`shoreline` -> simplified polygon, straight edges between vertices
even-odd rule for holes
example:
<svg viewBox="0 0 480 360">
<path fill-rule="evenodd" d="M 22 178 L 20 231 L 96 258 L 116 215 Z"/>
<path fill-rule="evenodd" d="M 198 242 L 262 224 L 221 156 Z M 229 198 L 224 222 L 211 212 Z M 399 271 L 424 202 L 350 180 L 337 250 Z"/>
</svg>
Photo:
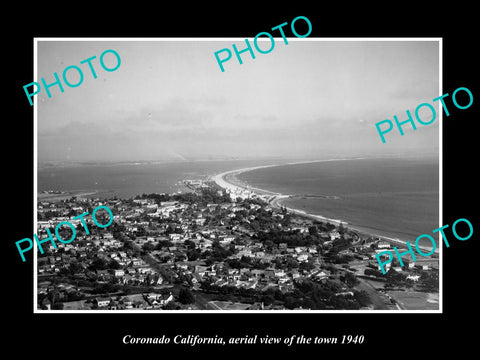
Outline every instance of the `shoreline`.
<svg viewBox="0 0 480 360">
<path fill-rule="evenodd" d="M 37 201 L 59 201 L 73 197 L 81 198 L 99 194 L 101 193 L 101 191 L 95 190 L 90 191 L 86 190 L 69 190 L 67 191 L 63 191 L 56 193 L 41 192 L 37 192 Z"/>
<path fill-rule="evenodd" d="M 359 235 L 364 235 L 380 239 L 381 241 L 385 241 L 406 246 L 407 240 L 391 237 L 371 232 L 358 225 L 353 225 L 340 219 L 334 219 L 319 215 L 306 212 L 302 210 L 296 209 L 282 205 L 282 200 L 291 198 L 296 195 L 283 194 L 251 186 L 239 180 L 236 176 L 242 173 L 259 169 L 279 166 L 303 164 L 332 161 L 338 161 L 364 159 L 364 158 L 343 158 L 339 159 L 316 160 L 279 164 L 258 166 L 238 169 L 223 172 L 210 177 L 218 186 L 224 189 L 232 191 L 242 191 L 247 190 L 263 198 L 267 196 L 272 196 L 267 201 L 271 206 L 277 209 L 284 207 L 288 212 L 311 219 L 321 221 L 333 223 L 339 226 L 341 222 L 345 228 L 359 233 Z M 419 246 L 420 249 L 430 252 L 432 248 L 430 247 Z M 434 255 L 439 256 L 439 245 L 435 250 Z M 316 197 L 322 197 L 320 195 Z M 411 245 L 413 243 L 409 241 Z"/>
</svg>

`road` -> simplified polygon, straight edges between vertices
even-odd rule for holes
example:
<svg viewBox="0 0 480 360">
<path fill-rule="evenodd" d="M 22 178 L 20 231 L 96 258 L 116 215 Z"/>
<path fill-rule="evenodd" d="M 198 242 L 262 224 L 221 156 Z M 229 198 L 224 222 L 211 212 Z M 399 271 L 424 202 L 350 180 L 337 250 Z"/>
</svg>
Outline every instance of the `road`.
<svg viewBox="0 0 480 360">
<path fill-rule="evenodd" d="M 131 242 L 132 246 L 138 253 L 141 258 L 156 271 L 165 278 L 169 278 L 171 276 L 166 272 L 165 267 L 172 265 L 170 264 L 164 264 L 160 263 L 156 260 L 149 254 L 142 255 L 142 249 L 132 241 Z M 219 310 L 211 305 L 213 304 L 208 304 L 209 300 L 204 297 L 200 292 L 193 292 L 195 299 L 195 305 L 201 310 Z M 173 284 L 172 290 L 177 294 L 183 286 L 178 284 Z"/>
<path fill-rule="evenodd" d="M 156 260 L 149 254 L 142 255 L 143 252 L 141 247 L 136 244 L 133 241 L 129 240 L 128 241 L 134 250 L 142 259 L 164 278 L 169 278 L 169 276 L 165 270 L 164 268 L 168 265 L 166 264 L 162 264 L 160 263 Z"/>
<path fill-rule="evenodd" d="M 195 305 L 201 310 L 220 310 L 220 309 L 212 304 L 208 303 L 211 300 L 206 299 L 202 293 L 198 292 L 194 292 L 195 300 Z"/>
<path fill-rule="evenodd" d="M 357 277 L 360 283 L 355 287 L 359 290 L 363 290 L 367 292 L 374 307 L 374 310 L 391 310 L 390 300 L 387 297 L 387 296 L 381 293 L 372 285 L 367 280 Z"/>
</svg>

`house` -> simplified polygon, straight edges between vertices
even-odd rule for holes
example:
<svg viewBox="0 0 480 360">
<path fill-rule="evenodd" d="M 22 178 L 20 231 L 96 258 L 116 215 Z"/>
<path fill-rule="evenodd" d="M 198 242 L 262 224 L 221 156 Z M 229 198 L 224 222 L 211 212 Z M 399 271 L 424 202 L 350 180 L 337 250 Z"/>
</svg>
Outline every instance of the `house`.
<svg viewBox="0 0 480 360">
<path fill-rule="evenodd" d="M 315 273 L 315 275 L 314 275 L 316 279 L 321 280 L 328 278 L 329 274 L 327 272 L 323 271 L 318 271 L 320 272 Z"/>
<path fill-rule="evenodd" d="M 231 242 L 236 239 L 235 238 L 234 236 L 224 236 L 222 240 L 220 240 L 220 244 L 224 245 L 227 244 L 231 243 Z"/>
<path fill-rule="evenodd" d="M 337 231 L 331 231 L 329 234 L 331 240 L 333 240 L 337 239 L 341 237 L 340 233 Z"/>
<path fill-rule="evenodd" d="M 227 271 L 228 275 L 233 275 L 238 273 L 238 270 L 236 269 L 228 269 Z"/>
<path fill-rule="evenodd" d="M 199 218 L 195 219 L 195 224 L 201 226 L 203 226 L 205 224 L 206 220 L 205 218 Z"/>
<path fill-rule="evenodd" d="M 135 269 L 141 274 L 146 274 L 151 273 L 153 272 L 152 268 L 148 265 L 142 265 L 140 266 L 139 266 Z"/>
<path fill-rule="evenodd" d="M 136 273 L 136 269 L 132 267 L 128 267 L 127 269 L 126 267 L 126 272 L 131 275 Z"/>
<path fill-rule="evenodd" d="M 272 254 L 265 254 L 260 260 L 261 263 L 269 263 L 275 259 L 275 256 Z"/>
<path fill-rule="evenodd" d="M 132 258 L 132 265 L 135 266 L 141 266 L 143 264 L 143 260 L 134 258 L 133 260 Z"/>
<path fill-rule="evenodd" d="M 94 303 L 100 308 L 102 307 L 106 307 L 110 304 L 111 300 L 110 298 L 100 297 L 94 299 Z"/>
<path fill-rule="evenodd" d="M 414 267 L 416 267 L 423 270 L 428 270 L 430 269 L 429 265 L 425 264 L 418 264 Z"/>
<path fill-rule="evenodd" d="M 264 271 L 265 277 L 268 278 L 273 278 L 275 275 L 275 271 L 273 270 L 268 269 Z"/>
<path fill-rule="evenodd" d="M 49 220 L 50 221 L 37 221 L 37 225 L 39 230 L 45 229 L 51 227 L 52 227 L 53 221 Z"/>
<path fill-rule="evenodd" d="M 377 244 L 377 248 L 380 249 L 386 249 L 391 248 L 391 244 L 387 242 L 383 241 L 379 241 Z"/>
<path fill-rule="evenodd" d="M 96 270 L 96 275 L 100 278 L 104 278 L 109 276 L 109 274 L 108 270 Z"/>
<path fill-rule="evenodd" d="M 167 304 L 173 300 L 173 296 L 171 292 L 168 294 L 163 294 L 151 293 L 144 295 L 145 300 L 151 305 L 154 306 L 163 306 Z"/>
<path fill-rule="evenodd" d="M 291 274 L 292 279 L 295 279 L 293 280 L 300 278 L 301 276 L 299 272 L 297 271 L 299 270 L 292 270 L 290 274 Z"/>
<path fill-rule="evenodd" d="M 123 305 L 125 309 L 132 309 L 133 307 L 133 300 L 127 297 L 124 298 L 123 298 L 119 301 L 124 304 Z"/>
<path fill-rule="evenodd" d="M 302 253 L 297 256 L 297 261 L 302 262 L 304 262 L 308 260 L 309 255 L 306 253 Z"/>
<path fill-rule="evenodd" d="M 177 241 L 181 240 L 183 236 L 181 234 L 173 233 L 168 235 L 170 236 L 169 237 L 171 241 Z"/>
<path fill-rule="evenodd" d="M 158 300 L 161 306 L 162 304 L 162 306 L 167 304 L 173 300 L 173 296 L 171 292 L 169 294 L 165 294 L 158 297 L 157 302 Z"/>
<path fill-rule="evenodd" d="M 113 271 L 113 275 L 116 277 L 121 277 L 125 275 L 125 271 L 122 269 L 114 269 Z"/>
<path fill-rule="evenodd" d="M 207 249 L 212 247 L 212 243 L 214 243 L 210 240 L 207 239 L 205 240 L 200 241 L 199 246 L 200 249 L 203 250 Z"/>
<path fill-rule="evenodd" d="M 122 281 L 123 279 L 123 284 L 129 284 L 133 282 L 134 281 L 134 277 L 132 275 L 128 274 L 127 274 L 123 276 Z"/>
<path fill-rule="evenodd" d="M 259 277 L 266 272 L 264 271 L 266 270 L 255 269 L 251 270 L 252 277 L 253 276 L 255 277 Z"/>
<path fill-rule="evenodd" d="M 208 267 L 207 266 L 195 265 L 194 272 L 195 273 L 203 277 L 205 273 L 208 269 Z"/>
<path fill-rule="evenodd" d="M 177 205 L 178 201 L 163 201 L 165 202 L 161 202 L 160 204 L 162 207 L 166 207 L 173 206 Z"/>
<path fill-rule="evenodd" d="M 177 269 L 184 270 L 184 271 L 188 270 L 188 264 L 182 263 L 176 263 L 175 265 Z"/>
<path fill-rule="evenodd" d="M 220 279 L 216 281 L 215 284 L 216 285 L 220 287 L 222 287 L 226 285 L 228 285 L 228 281 L 221 279 Z"/>
<path fill-rule="evenodd" d="M 246 275 L 250 273 L 250 269 L 246 268 L 242 268 L 239 270 L 241 275 Z"/>
<path fill-rule="evenodd" d="M 294 226 L 296 227 L 292 227 L 292 230 L 297 231 L 301 232 L 299 233 L 304 233 L 308 232 L 308 228 L 306 227 L 298 226 Z"/>
<path fill-rule="evenodd" d="M 274 275 L 277 277 L 281 277 L 285 276 L 285 271 L 282 269 L 275 269 L 274 271 Z"/>
<path fill-rule="evenodd" d="M 308 250 L 309 253 L 312 254 L 317 254 L 317 249 L 314 247 L 309 247 Z"/>
<path fill-rule="evenodd" d="M 237 255 L 238 255 L 239 258 L 243 257 L 241 256 L 252 257 L 252 252 L 251 250 L 247 248 L 247 249 L 240 250 Z"/>
<path fill-rule="evenodd" d="M 296 253 L 298 254 L 306 251 L 306 248 L 304 247 L 296 247 L 295 250 Z"/>
<path fill-rule="evenodd" d="M 415 282 L 417 282 L 419 280 L 420 276 L 421 275 L 409 275 L 405 278 L 411 280 Z"/>
</svg>

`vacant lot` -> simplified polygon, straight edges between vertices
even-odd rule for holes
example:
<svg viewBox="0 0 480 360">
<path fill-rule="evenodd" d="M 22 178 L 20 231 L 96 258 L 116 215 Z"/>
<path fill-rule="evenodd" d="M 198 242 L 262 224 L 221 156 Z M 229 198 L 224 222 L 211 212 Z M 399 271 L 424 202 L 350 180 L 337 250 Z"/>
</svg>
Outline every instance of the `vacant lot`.
<svg viewBox="0 0 480 360">
<path fill-rule="evenodd" d="M 398 301 L 401 306 L 408 310 L 439 310 L 439 293 L 430 293 L 410 291 L 387 291 L 394 299 Z"/>
</svg>

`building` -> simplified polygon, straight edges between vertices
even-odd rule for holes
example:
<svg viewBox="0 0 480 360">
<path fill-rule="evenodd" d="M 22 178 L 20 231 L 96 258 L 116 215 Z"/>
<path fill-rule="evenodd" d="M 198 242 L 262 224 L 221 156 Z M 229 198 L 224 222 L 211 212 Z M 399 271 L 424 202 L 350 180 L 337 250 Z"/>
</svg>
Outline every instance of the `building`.
<svg viewBox="0 0 480 360">
<path fill-rule="evenodd" d="M 108 307 L 112 299 L 104 297 L 94 298 L 94 304 L 96 304 L 98 308 Z"/>
<path fill-rule="evenodd" d="M 125 275 L 125 271 L 122 269 L 113 269 L 112 272 L 115 277 L 121 277 Z"/>
<path fill-rule="evenodd" d="M 383 241 L 379 241 L 377 244 L 377 248 L 380 249 L 387 249 L 391 248 L 391 244 L 387 242 Z"/>
</svg>

